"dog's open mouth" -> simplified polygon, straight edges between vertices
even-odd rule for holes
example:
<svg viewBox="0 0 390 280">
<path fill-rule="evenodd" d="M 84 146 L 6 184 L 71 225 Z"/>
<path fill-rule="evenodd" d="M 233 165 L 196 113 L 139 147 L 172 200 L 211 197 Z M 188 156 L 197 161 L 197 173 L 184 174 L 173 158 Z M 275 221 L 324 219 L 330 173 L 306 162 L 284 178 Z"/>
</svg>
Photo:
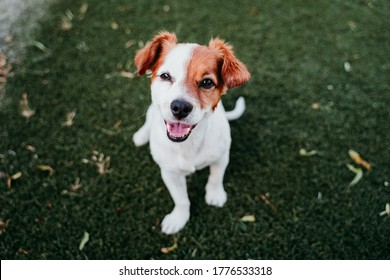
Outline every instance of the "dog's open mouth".
<svg viewBox="0 0 390 280">
<path fill-rule="evenodd" d="M 171 122 L 165 121 L 167 129 L 167 135 L 170 140 L 176 142 L 182 142 L 186 140 L 190 134 L 192 130 L 196 125 L 193 125 L 180 122 Z"/>
</svg>

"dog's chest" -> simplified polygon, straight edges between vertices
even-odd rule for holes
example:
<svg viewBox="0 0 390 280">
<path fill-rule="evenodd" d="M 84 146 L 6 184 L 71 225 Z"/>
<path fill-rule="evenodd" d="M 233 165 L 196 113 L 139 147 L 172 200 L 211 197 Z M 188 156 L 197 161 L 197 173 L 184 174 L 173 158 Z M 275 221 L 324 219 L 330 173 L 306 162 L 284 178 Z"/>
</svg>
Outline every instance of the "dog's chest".
<svg viewBox="0 0 390 280">
<path fill-rule="evenodd" d="M 167 145 L 162 145 L 162 142 L 156 143 L 152 141 L 150 142 L 153 159 L 158 163 L 161 168 L 182 173 L 188 175 L 217 161 L 228 147 L 227 145 L 220 145 L 223 143 L 214 143 L 214 146 L 210 145 L 213 143 L 201 143 L 204 145 L 187 145 L 191 143 L 167 143 Z"/>
<path fill-rule="evenodd" d="M 188 175 L 213 163 L 219 160 L 226 150 L 230 149 L 230 131 L 226 120 L 227 129 L 224 124 L 222 127 L 225 128 L 221 130 L 221 125 L 208 127 L 199 126 L 195 128 L 189 139 L 182 143 L 175 143 L 169 140 L 166 135 L 165 127 L 158 125 L 154 127 L 151 132 L 150 145 L 152 157 L 161 168 L 175 172 L 179 172 Z"/>
</svg>

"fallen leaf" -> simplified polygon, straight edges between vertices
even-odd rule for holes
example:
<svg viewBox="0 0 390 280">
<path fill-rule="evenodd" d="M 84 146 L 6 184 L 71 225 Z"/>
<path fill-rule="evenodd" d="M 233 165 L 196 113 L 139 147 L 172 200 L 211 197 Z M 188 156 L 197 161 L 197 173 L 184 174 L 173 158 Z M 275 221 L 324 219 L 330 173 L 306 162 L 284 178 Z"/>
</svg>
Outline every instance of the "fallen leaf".
<svg viewBox="0 0 390 280">
<path fill-rule="evenodd" d="M 31 117 L 35 114 L 35 111 L 30 108 L 29 105 L 28 97 L 26 93 L 23 93 L 19 104 L 20 104 L 21 113 L 23 117 L 27 118 L 27 119 Z"/>
<path fill-rule="evenodd" d="M 135 75 L 134 74 L 134 73 L 127 72 L 125 71 L 121 71 L 120 74 L 120 76 L 131 79 L 133 79 Z"/>
<path fill-rule="evenodd" d="M 4 40 L 7 44 L 12 44 L 13 42 L 13 36 L 11 35 L 7 35 Z"/>
<path fill-rule="evenodd" d="M 177 249 L 178 247 L 177 241 L 175 237 L 173 245 L 170 247 L 164 247 L 160 249 L 161 252 L 165 254 L 167 254 Z"/>
<path fill-rule="evenodd" d="M 21 248 L 19 248 L 16 253 L 19 255 L 27 255 L 31 253 L 32 251 L 33 250 L 28 250 Z"/>
<path fill-rule="evenodd" d="M 89 52 L 90 49 L 86 43 L 86 42 L 83 41 L 76 45 L 76 47 L 79 51 L 84 52 Z"/>
<path fill-rule="evenodd" d="M 7 78 L 11 69 L 11 65 L 8 63 L 7 64 L 7 59 L 5 55 L 2 53 L 0 53 L 0 89 L 3 88 L 7 80 Z"/>
<path fill-rule="evenodd" d="M 353 165 L 349 164 L 347 164 L 348 169 L 352 171 L 352 172 L 356 174 L 353 180 L 350 182 L 349 186 L 353 186 L 357 184 L 362 178 L 363 177 L 363 173 L 362 169 L 354 167 Z"/>
<path fill-rule="evenodd" d="M 65 122 L 62 123 L 62 127 L 63 126 L 69 127 L 73 125 L 73 120 L 76 115 L 76 111 L 72 111 L 68 113 L 67 114 Z"/>
<path fill-rule="evenodd" d="M 78 193 L 66 190 L 62 190 L 61 193 L 61 195 L 65 196 L 74 197 L 81 197 L 82 195 Z"/>
<path fill-rule="evenodd" d="M 114 136 L 120 134 L 120 130 L 117 129 L 116 131 L 111 130 L 103 128 L 101 128 L 101 132 L 105 134 L 110 136 Z"/>
<path fill-rule="evenodd" d="M 28 145 L 26 147 L 27 150 L 34 153 L 35 151 L 36 153 L 36 148 L 34 146 Z"/>
<path fill-rule="evenodd" d="M 16 173 L 10 177 L 12 180 L 16 180 L 20 178 L 22 176 L 22 172 L 18 172 Z"/>
<path fill-rule="evenodd" d="M 9 220 L 6 221 L 2 219 L 0 219 L 0 235 L 4 232 L 5 232 L 6 229 L 8 225 L 9 221 Z"/>
<path fill-rule="evenodd" d="M 311 104 L 311 108 L 315 110 L 320 109 L 320 107 L 321 107 L 319 103 L 315 102 Z"/>
<path fill-rule="evenodd" d="M 368 170 L 372 169 L 371 168 L 371 164 L 363 159 L 357 152 L 351 149 L 349 151 L 349 155 L 351 158 L 353 160 L 358 164 L 362 166 Z"/>
<path fill-rule="evenodd" d="M 135 44 L 136 42 L 134 40 L 130 40 L 126 42 L 124 46 L 125 48 L 129 48 Z"/>
<path fill-rule="evenodd" d="M 100 175 L 104 175 L 112 171 L 109 168 L 110 164 L 110 160 L 111 160 L 110 156 L 105 156 L 104 154 L 94 150 L 91 158 L 92 160 L 92 164 L 94 164 L 97 168 L 97 170 Z M 86 162 L 86 161 L 83 163 L 91 163 L 91 161 Z"/>
<path fill-rule="evenodd" d="M 113 30 L 117 30 L 119 27 L 118 23 L 114 21 L 112 22 L 111 23 L 111 27 Z"/>
<path fill-rule="evenodd" d="M 347 72 L 351 72 L 352 68 L 350 63 L 348 62 L 344 62 L 344 70 Z"/>
<path fill-rule="evenodd" d="M 247 215 L 243 216 L 240 220 L 240 221 L 245 222 L 255 222 L 256 218 L 255 219 L 255 215 Z"/>
<path fill-rule="evenodd" d="M 327 85 L 327 88 L 329 91 L 333 91 L 335 88 L 332 84 L 328 84 L 330 85 Z"/>
<path fill-rule="evenodd" d="M 165 12 L 169 12 L 170 8 L 170 6 L 168 5 L 164 5 L 163 8 L 164 13 Z"/>
<path fill-rule="evenodd" d="M 80 242 L 79 246 L 79 250 L 82 251 L 84 248 L 86 244 L 89 240 L 89 233 L 86 231 L 84 231 L 84 234 Z"/>
<path fill-rule="evenodd" d="M 61 24 L 61 29 L 67 31 L 71 29 L 72 29 L 72 22 L 68 21 L 70 20 L 64 19 Z"/>
<path fill-rule="evenodd" d="M 299 155 L 305 157 L 309 157 L 317 154 L 318 152 L 315 150 L 309 151 L 309 152 L 305 149 L 303 148 L 299 150 Z"/>
<path fill-rule="evenodd" d="M 387 215 L 385 214 L 390 215 L 390 205 L 388 202 L 385 206 L 385 211 L 382 212 L 378 215 L 382 216 Z"/>
<path fill-rule="evenodd" d="M 253 15 L 257 15 L 258 13 L 258 12 L 256 7 L 252 7 L 250 10 L 250 14 Z"/>
<path fill-rule="evenodd" d="M 39 165 L 35 168 L 40 171 L 48 172 L 49 177 L 50 176 L 54 173 L 54 169 L 50 166 L 46 165 Z"/>
<path fill-rule="evenodd" d="M 66 9 L 64 16 L 62 17 L 61 28 L 61 29 L 66 31 L 72 29 L 72 27 L 73 13 L 68 9 L 67 11 Z"/>
<path fill-rule="evenodd" d="M 84 2 L 86 3 L 81 4 L 83 5 L 81 6 L 79 11 L 80 11 L 79 19 L 82 20 L 83 20 L 86 13 L 88 9 L 88 3 Z"/>
<path fill-rule="evenodd" d="M 352 31 L 356 31 L 357 27 L 356 23 L 353 21 L 348 21 L 347 23 L 349 27 Z"/>
<path fill-rule="evenodd" d="M 43 52 L 48 53 L 46 52 L 50 52 L 49 48 L 48 48 L 42 43 L 38 41 L 34 41 L 30 44 L 33 46 L 37 48 Z"/>
<path fill-rule="evenodd" d="M 15 173 L 14 175 L 10 176 L 9 177 L 7 180 L 7 186 L 10 190 L 11 189 L 12 181 L 19 179 L 22 175 L 22 172 L 18 171 L 20 172 Z"/>
<path fill-rule="evenodd" d="M 271 208 L 274 213 L 278 210 L 277 209 L 270 201 L 266 195 L 261 194 L 261 197 L 264 202 Z"/>
<path fill-rule="evenodd" d="M 77 177 L 75 183 L 73 184 L 72 185 L 70 190 L 73 192 L 75 192 L 82 187 L 82 184 L 80 183 L 80 179 L 81 178 Z"/>
<path fill-rule="evenodd" d="M 119 120 L 114 124 L 114 128 L 116 129 L 120 129 L 120 127 L 122 122 L 123 121 Z"/>
<path fill-rule="evenodd" d="M 72 11 L 68 9 L 65 11 L 65 15 L 69 20 L 73 20 L 73 16 L 74 18 Z"/>
</svg>

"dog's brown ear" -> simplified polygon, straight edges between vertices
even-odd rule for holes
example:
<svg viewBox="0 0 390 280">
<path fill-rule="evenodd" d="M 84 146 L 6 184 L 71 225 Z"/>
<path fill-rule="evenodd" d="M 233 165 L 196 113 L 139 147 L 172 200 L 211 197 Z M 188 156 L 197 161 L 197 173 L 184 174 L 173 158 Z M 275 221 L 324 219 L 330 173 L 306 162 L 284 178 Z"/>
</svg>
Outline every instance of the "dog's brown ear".
<svg viewBox="0 0 390 280">
<path fill-rule="evenodd" d="M 246 66 L 240 61 L 236 58 L 230 45 L 219 39 L 212 39 L 209 44 L 209 48 L 216 50 L 219 56 L 221 57 L 222 61 L 221 71 L 221 75 L 227 88 L 233 88 L 242 85 L 250 79 L 250 74 Z"/>
<path fill-rule="evenodd" d="M 143 76 L 147 70 L 152 70 L 161 54 L 165 51 L 177 43 L 176 34 L 165 32 L 161 32 L 153 38 L 153 40 L 140 50 L 136 54 L 134 61 L 137 68 L 138 75 Z"/>
</svg>

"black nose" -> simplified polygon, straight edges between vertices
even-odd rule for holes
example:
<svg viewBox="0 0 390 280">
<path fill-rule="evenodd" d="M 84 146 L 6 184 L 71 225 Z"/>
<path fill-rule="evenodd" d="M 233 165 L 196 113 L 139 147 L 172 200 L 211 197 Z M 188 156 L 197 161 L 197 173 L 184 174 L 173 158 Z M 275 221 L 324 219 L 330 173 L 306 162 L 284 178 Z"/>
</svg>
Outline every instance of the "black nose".
<svg viewBox="0 0 390 280">
<path fill-rule="evenodd" d="M 192 111 L 193 107 L 189 102 L 182 100 L 175 100 L 171 103 L 170 107 L 173 114 L 176 118 L 180 120 L 188 116 L 191 111 Z"/>
</svg>

